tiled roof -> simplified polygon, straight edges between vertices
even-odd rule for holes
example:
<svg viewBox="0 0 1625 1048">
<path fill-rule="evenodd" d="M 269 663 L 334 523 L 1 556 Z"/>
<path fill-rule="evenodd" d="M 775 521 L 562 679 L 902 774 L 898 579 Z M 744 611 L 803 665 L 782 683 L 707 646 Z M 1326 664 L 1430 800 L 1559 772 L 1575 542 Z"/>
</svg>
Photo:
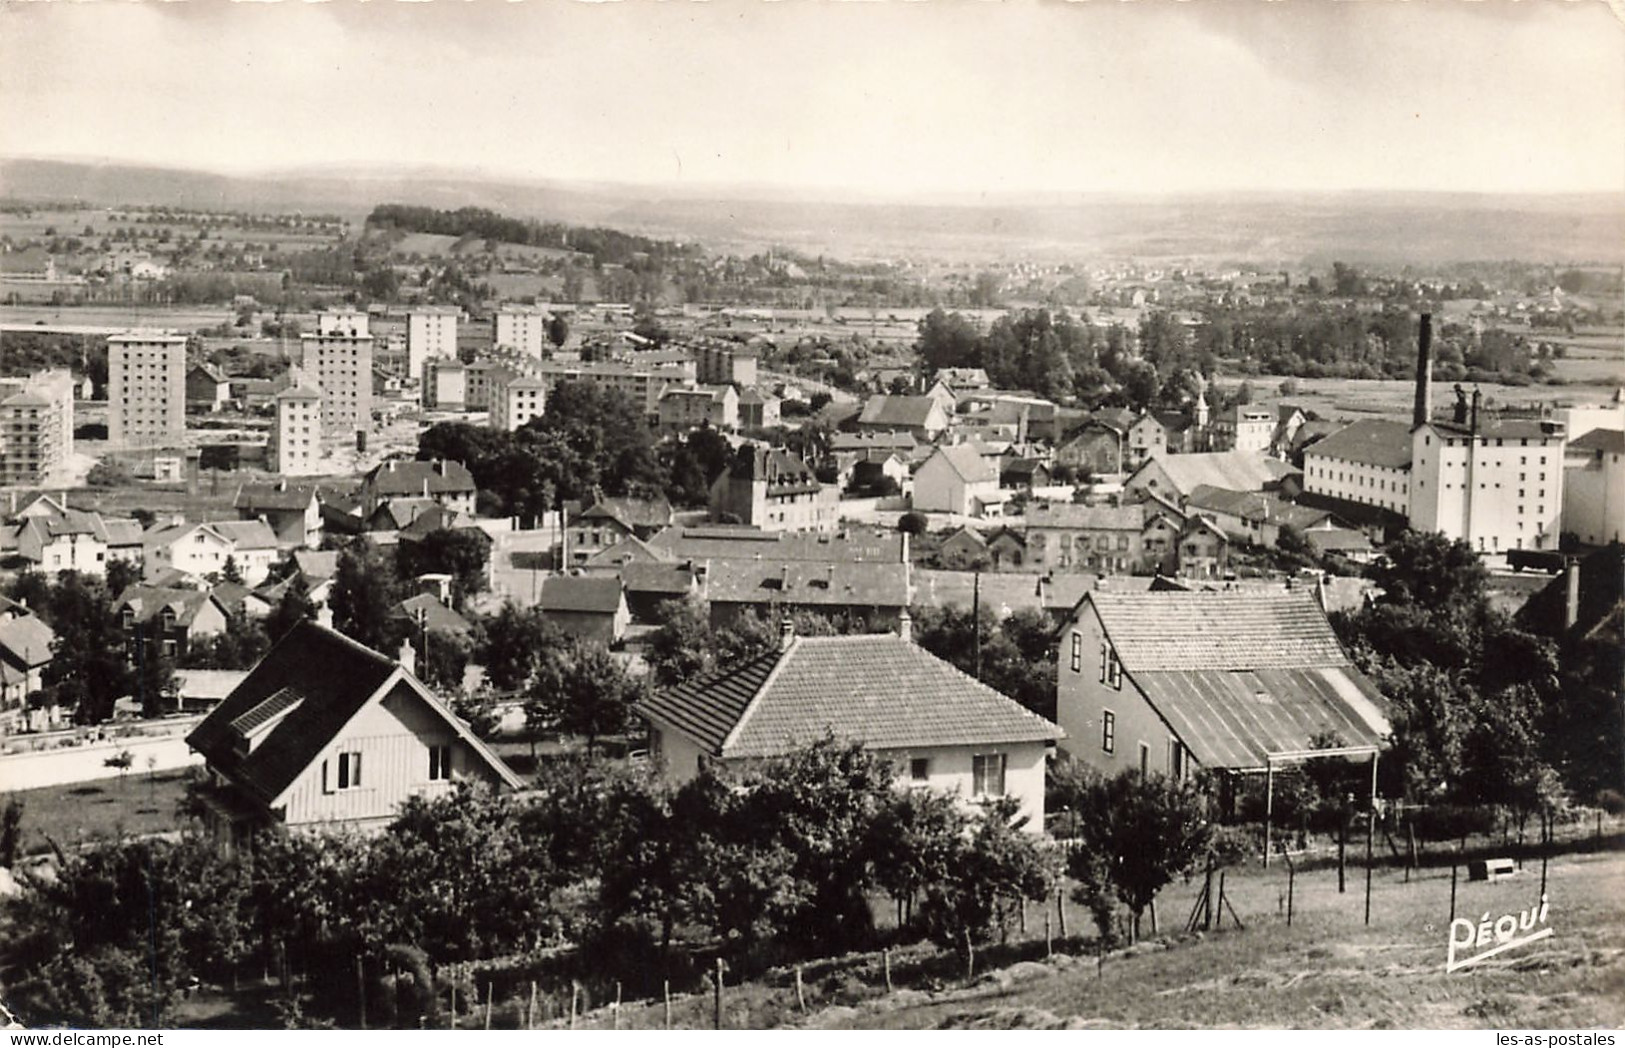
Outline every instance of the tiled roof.
<svg viewBox="0 0 1625 1048">
<path fill-rule="evenodd" d="M 928 424 L 934 411 L 940 414 L 941 408 L 934 399 L 924 396 L 878 395 L 870 398 L 865 404 L 859 417 L 859 425 L 899 426 L 913 428 L 922 427 Z"/>
<path fill-rule="evenodd" d="M 163 587 L 142 583 L 136 583 L 127 588 L 120 596 L 116 606 L 121 609 L 127 607 L 133 612 L 133 620 L 137 623 L 146 623 L 167 608 L 174 612 L 177 625 L 189 626 L 203 607 L 211 601 L 220 606 L 210 593 L 194 589 Z"/>
<path fill-rule="evenodd" d="M 176 669 L 174 673 L 176 680 L 178 694 L 184 698 L 217 701 L 222 700 L 248 676 L 248 670 L 238 670 Z"/>
<path fill-rule="evenodd" d="M 274 548 L 278 545 L 275 533 L 263 520 L 227 521 L 213 522 L 203 525 L 216 531 L 236 548 L 244 550 Z"/>
<path fill-rule="evenodd" d="M 909 566 L 902 563 L 825 561 L 712 560 L 707 563 L 703 591 L 710 602 L 754 605 L 773 604 L 805 606 L 905 607 L 909 602 Z"/>
<path fill-rule="evenodd" d="M 1592 450 L 1615 454 L 1625 454 L 1625 431 L 1595 428 L 1569 442 L 1569 447 L 1575 449 Z"/>
<path fill-rule="evenodd" d="M 267 804 L 272 803 L 310 764 L 395 673 L 399 664 L 331 630 L 308 621 L 298 623 L 275 645 L 231 694 L 192 731 L 185 741 L 216 769 Z M 303 699 L 245 756 L 238 749 L 232 723 L 285 688 Z M 509 786 L 519 786 L 519 779 L 430 694 L 416 692 Z"/>
<path fill-rule="evenodd" d="M 737 665 L 661 693 L 639 705 L 639 712 L 657 723 L 674 728 L 719 758 L 758 758 L 780 755 L 829 735 L 885 750 L 947 745 L 990 745 L 1054 741 L 1064 736 L 1060 728 L 906 640 L 888 633 L 862 636 L 795 638 L 786 651 L 769 651 Z"/>
<path fill-rule="evenodd" d="M 292 688 L 284 687 L 230 721 L 229 728 L 236 734 L 245 738 L 280 714 L 290 711 L 304 700 L 299 692 Z"/>
<path fill-rule="evenodd" d="M 619 574 L 626 591 L 630 593 L 661 593 L 679 596 L 687 593 L 694 587 L 695 577 L 689 564 L 634 562 L 622 565 Z"/>
<path fill-rule="evenodd" d="M 833 452 L 856 451 L 875 449 L 897 450 L 912 454 L 918 444 L 911 433 L 904 431 L 899 432 L 837 433 L 830 438 L 830 447 Z"/>
<path fill-rule="evenodd" d="M 1407 424 L 1384 419 L 1368 419 L 1355 422 L 1321 439 L 1305 450 L 1305 456 L 1323 457 L 1393 469 L 1409 468 L 1411 461 L 1411 441 L 1410 428 Z"/>
<path fill-rule="evenodd" d="M 671 525 L 673 513 L 671 505 L 665 498 L 643 499 L 624 497 L 610 497 L 599 500 L 579 515 L 578 520 L 602 518 L 613 519 L 630 529 L 643 528 L 659 528 Z"/>
<path fill-rule="evenodd" d="M 1135 471 L 1130 480 L 1157 467 L 1164 470 L 1176 492 L 1186 494 L 1203 484 L 1233 490 L 1262 490 L 1299 471 L 1288 464 L 1259 452 L 1230 451 L 1186 454 L 1155 455 Z"/>
<path fill-rule="evenodd" d="M 619 578 L 599 576 L 553 576 L 543 580 L 540 602 L 544 612 L 565 612 L 615 614 L 622 602 L 622 585 Z"/>
<path fill-rule="evenodd" d="M 313 485 L 283 484 L 246 484 L 239 487 L 234 499 L 234 508 L 252 510 L 305 510 L 317 496 L 317 488 Z"/>
<path fill-rule="evenodd" d="M 471 632 L 473 628 L 466 618 L 444 604 L 432 594 L 420 593 L 402 601 L 389 612 L 390 619 L 405 621 L 433 632 L 464 634 Z"/>
<path fill-rule="evenodd" d="M 936 456 L 942 458 L 965 483 L 972 483 L 998 480 L 998 469 L 972 447 L 962 444 L 949 447 L 938 447 Z"/>
<path fill-rule="evenodd" d="M 1327 529 L 1315 529 L 1308 536 L 1317 548 L 1324 552 L 1370 552 L 1373 547 L 1365 533 L 1359 530 L 1343 528 L 1331 528 Z"/>
<path fill-rule="evenodd" d="M 1205 511 L 1237 516 L 1249 521 L 1254 520 L 1306 529 L 1320 524 L 1333 516 L 1330 510 L 1296 505 L 1269 493 L 1236 491 L 1202 485 L 1189 492 L 1186 508 L 1187 513 Z"/>
<path fill-rule="evenodd" d="M 1028 507 L 1027 524 L 1029 528 L 1063 528 L 1089 530 L 1115 530 L 1138 531 L 1145 525 L 1146 513 L 1140 505 L 1113 506 L 1094 506 L 1070 503 L 1042 503 Z"/>
<path fill-rule="evenodd" d="M 1094 606 L 1125 668 L 1130 672 L 1155 671 L 1295 669 L 1325 666 L 1347 666 L 1349 661 L 1311 592 L 1233 592 L 1178 594 L 1154 594 L 1093 592 L 1083 602 Z"/>
<path fill-rule="evenodd" d="M 32 614 L 0 622 L 0 647 L 25 667 L 41 666 L 52 659 L 52 646 L 56 638 L 50 627 Z"/>
<path fill-rule="evenodd" d="M 103 524 L 107 537 L 107 541 L 110 546 L 140 546 L 142 541 L 142 529 L 139 521 L 132 518 L 103 518 Z"/>
<path fill-rule="evenodd" d="M 339 555 L 338 551 L 294 550 L 293 557 L 301 575 L 313 582 L 332 578 L 336 573 Z"/>
<path fill-rule="evenodd" d="M 1467 425 L 1434 419 L 1430 425 L 1443 436 L 1450 438 L 1476 437 L 1488 439 L 1549 439 L 1560 438 L 1565 428 L 1561 422 L 1532 418 L 1498 418 L 1481 416 L 1476 432 Z"/>
<path fill-rule="evenodd" d="M 470 492 L 475 490 L 475 482 L 469 470 L 461 463 L 441 461 L 415 461 L 391 460 L 381 464 L 365 475 L 364 482 L 377 497 L 423 495 L 426 489 L 429 494 Z"/>
<path fill-rule="evenodd" d="M 676 526 L 665 529 L 648 538 L 648 548 L 659 555 L 702 562 L 707 559 L 756 559 L 780 561 L 795 560 L 899 563 L 902 559 L 902 541 L 898 532 L 854 527 L 835 532 L 771 532 L 745 525 L 707 525 L 699 527 Z"/>
</svg>

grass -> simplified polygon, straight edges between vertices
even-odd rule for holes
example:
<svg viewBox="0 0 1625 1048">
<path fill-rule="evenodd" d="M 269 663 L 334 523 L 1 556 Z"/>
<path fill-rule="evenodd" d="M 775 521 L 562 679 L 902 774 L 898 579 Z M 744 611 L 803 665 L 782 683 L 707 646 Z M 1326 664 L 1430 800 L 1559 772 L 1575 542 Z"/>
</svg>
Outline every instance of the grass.
<svg viewBox="0 0 1625 1048">
<path fill-rule="evenodd" d="M 796 1025 L 854 1029 L 1015 1028 L 1569 1028 L 1619 1026 L 1625 1019 L 1625 912 L 1618 904 L 1625 868 L 1617 834 L 1613 850 L 1555 857 L 1548 870 L 1553 937 L 1457 973 L 1444 973 L 1452 878 L 1449 866 L 1423 867 L 1406 878 L 1402 869 L 1378 867 L 1373 874 L 1371 923 L 1364 923 L 1364 872 L 1355 860 L 1348 867 L 1345 893 L 1338 894 L 1336 865 L 1300 871 L 1293 881 L 1293 925 L 1285 923 L 1287 869 L 1233 868 L 1226 875 L 1225 894 L 1244 925 L 1187 936 L 1182 930 L 1201 886 L 1199 878 L 1165 888 L 1159 901 L 1163 939 L 1109 954 L 1098 967 L 1084 916 L 1068 903 L 1069 938 L 1047 959 L 1038 907 L 1029 910 L 1027 936 L 979 953 L 982 975 L 966 984 L 960 959 L 921 943 L 891 951 L 894 992 L 886 993 L 880 955 L 872 953 L 804 964 L 805 1016 L 797 1006 L 792 968 L 724 989 L 724 1026 L 737 1030 Z M 1538 901 L 1541 872 L 1536 859 L 1510 880 L 1490 884 L 1467 881 L 1464 867 L 1457 888 L 1457 914 L 1474 919 L 1522 910 Z M 577 1018 L 579 1028 L 660 1029 L 666 1022 L 663 1005 L 658 1000 L 597 1009 Z M 708 1029 L 713 1021 L 713 998 L 704 992 L 673 998 L 671 1026 Z"/>
<path fill-rule="evenodd" d="M 179 830 L 184 821 L 177 811 L 193 772 L 189 768 L 151 773 L 132 773 L 124 777 L 20 791 L 4 795 L 5 801 L 15 797 L 23 802 L 23 854 L 36 854 L 50 850 L 46 835 L 65 848 L 84 843 L 116 840 L 121 837 Z"/>
</svg>

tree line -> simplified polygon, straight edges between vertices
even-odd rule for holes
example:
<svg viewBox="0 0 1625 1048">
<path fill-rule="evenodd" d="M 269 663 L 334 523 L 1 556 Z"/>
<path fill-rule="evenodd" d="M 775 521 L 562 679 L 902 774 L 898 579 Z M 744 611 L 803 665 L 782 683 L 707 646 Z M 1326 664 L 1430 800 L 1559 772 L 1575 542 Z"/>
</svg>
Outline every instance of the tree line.
<svg viewBox="0 0 1625 1048">
<path fill-rule="evenodd" d="M 591 256 L 596 267 L 608 263 L 636 269 L 652 266 L 658 270 L 662 261 L 699 256 L 699 246 L 649 238 L 604 227 L 576 227 L 560 223 L 512 218 L 484 208 L 469 207 L 447 210 L 400 204 L 382 204 L 375 207 L 366 220 L 368 226 L 459 237 L 470 235 L 505 243 L 575 251 Z"/>
</svg>

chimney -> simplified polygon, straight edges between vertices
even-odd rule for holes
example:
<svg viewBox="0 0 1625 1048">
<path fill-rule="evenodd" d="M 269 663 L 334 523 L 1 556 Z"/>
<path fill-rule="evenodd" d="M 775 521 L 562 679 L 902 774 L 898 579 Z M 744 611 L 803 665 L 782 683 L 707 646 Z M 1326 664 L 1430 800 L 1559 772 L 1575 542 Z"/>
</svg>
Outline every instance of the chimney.
<svg viewBox="0 0 1625 1048">
<path fill-rule="evenodd" d="M 398 662 L 407 672 L 415 675 L 416 659 L 416 653 L 409 640 L 403 640 L 398 655 Z"/>
<path fill-rule="evenodd" d="M 1418 354 L 1413 415 L 1413 430 L 1428 422 L 1431 408 L 1432 378 L 1432 336 L 1431 313 L 1422 313 L 1420 319 L 1418 341 Z"/>
<path fill-rule="evenodd" d="M 790 617 L 786 615 L 780 621 L 779 650 L 783 652 L 788 651 L 795 639 L 795 631 L 793 623 Z"/>
<path fill-rule="evenodd" d="M 1566 594 L 1564 618 L 1564 624 L 1565 630 L 1573 629 L 1579 620 L 1580 586 L 1579 567 L 1577 562 L 1571 562 L 1566 569 Z"/>
<path fill-rule="evenodd" d="M 900 612 L 898 624 L 898 634 L 900 638 L 906 642 L 912 643 L 912 618 L 906 606 Z"/>
</svg>

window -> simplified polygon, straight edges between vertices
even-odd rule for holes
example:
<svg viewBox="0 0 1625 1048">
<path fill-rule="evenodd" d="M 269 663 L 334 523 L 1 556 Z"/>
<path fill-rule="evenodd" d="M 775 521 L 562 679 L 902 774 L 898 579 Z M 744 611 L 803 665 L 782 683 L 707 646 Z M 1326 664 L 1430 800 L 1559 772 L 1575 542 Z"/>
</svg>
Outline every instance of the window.
<svg viewBox="0 0 1625 1048">
<path fill-rule="evenodd" d="M 979 754 L 973 756 L 973 796 L 1003 796 L 1005 792 L 1005 778 L 1006 756 L 1000 752 L 995 754 Z"/>
<path fill-rule="evenodd" d="M 1107 709 L 1103 712 L 1102 723 L 1102 738 L 1101 743 L 1103 751 L 1109 754 L 1115 752 L 1115 713 Z"/>
<path fill-rule="evenodd" d="M 1148 775 L 1149 771 L 1150 747 L 1144 741 L 1138 744 L 1139 771 L 1142 777 Z"/>
<path fill-rule="evenodd" d="M 452 759 L 452 750 L 450 744 L 429 745 L 429 780 L 447 780 L 451 779 Z"/>
<path fill-rule="evenodd" d="M 1114 650 L 1109 648 L 1106 675 L 1106 683 L 1113 688 L 1121 690 L 1122 685 L 1122 671 L 1120 662 Z"/>
<path fill-rule="evenodd" d="M 345 790 L 359 787 L 361 783 L 361 753 L 354 751 L 338 753 L 336 764 L 336 782 L 329 788 L 329 762 L 323 761 L 323 777 L 324 791 L 335 790 Z"/>
<path fill-rule="evenodd" d="M 1182 744 L 1177 740 L 1172 740 L 1171 744 L 1170 757 L 1170 774 L 1177 781 L 1183 781 L 1187 772 L 1186 760 L 1187 752 Z"/>
<path fill-rule="evenodd" d="M 914 782 L 925 782 L 929 779 L 930 763 L 929 758 L 913 758 L 910 762 L 910 780 Z"/>
<path fill-rule="evenodd" d="M 1082 634 L 1074 632 L 1071 639 L 1071 671 L 1076 672 L 1081 672 L 1081 668 L 1083 644 Z"/>
</svg>

